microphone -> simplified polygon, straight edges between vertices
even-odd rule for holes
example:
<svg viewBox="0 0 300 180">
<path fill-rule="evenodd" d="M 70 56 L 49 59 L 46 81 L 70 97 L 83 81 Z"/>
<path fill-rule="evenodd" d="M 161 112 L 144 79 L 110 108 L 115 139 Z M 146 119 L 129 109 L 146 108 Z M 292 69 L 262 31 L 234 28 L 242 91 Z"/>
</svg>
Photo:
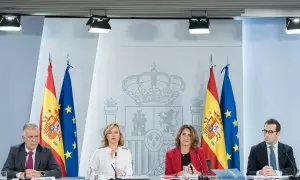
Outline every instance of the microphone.
<svg viewBox="0 0 300 180">
<path fill-rule="evenodd" d="M 288 151 L 287 150 L 283 151 L 285 152 L 285 154 L 292 165 L 292 179 L 297 179 L 296 175 L 297 173 L 297 168 L 294 164 L 294 163 L 291 159 L 288 154 Z"/>
<path fill-rule="evenodd" d="M 114 161 L 115 165 L 115 179 L 117 179 L 117 165 L 116 160 L 117 156 L 117 152 L 115 152 L 114 160 L 115 162 Z"/>
<path fill-rule="evenodd" d="M 198 180 L 208 180 L 208 177 L 204 177 L 203 172 L 203 165 L 198 153 L 197 148 L 194 149 L 194 150 L 196 154 L 196 155 L 201 167 L 200 166 L 201 170 L 200 168 L 201 172 L 201 175 L 198 176 Z"/>
<path fill-rule="evenodd" d="M 114 162 L 115 166 L 114 167 L 112 163 L 111 165 L 114 171 L 114 177 L 115 175 L 114 180 L 119 180 L 122 178 L 118 178 L 117 175 L 117 161 L 116 160 L 117 156 L 117 152 L 115 152 L 114 155 Z"/>
</svg>

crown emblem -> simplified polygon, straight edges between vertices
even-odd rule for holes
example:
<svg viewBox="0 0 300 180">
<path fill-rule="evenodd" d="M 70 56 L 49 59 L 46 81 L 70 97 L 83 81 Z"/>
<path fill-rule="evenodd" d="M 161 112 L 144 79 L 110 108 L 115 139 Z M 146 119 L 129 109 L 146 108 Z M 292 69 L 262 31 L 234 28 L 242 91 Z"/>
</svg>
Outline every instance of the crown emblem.
<svg viewBox="0 0 300 180">
<path fill-rule="evenodd" d="M 185 84 L 183 78 L 179 76 L 175 75 L 171 75 L 167 73 L 163 72 L 158 72 L 155 64 L 152 64 L 150 72 L 142 72 L 141 74 L 129 76 L 123 80 L 122 87 L 123 91 L 136 102 L 137 105 L 172 105 L 175 99 L 181 95 L 185 88 Z"/>
<path fill-rule="evenodd" d="M 213 114 L 210 113 L 209 117 L 205 117 L 204 120 L 204 126 L 203 130 L 205 135 L 206 135 L 213 145 L 217 142 L 220 137 L 221 139 L 221 135 L 220 133 L 221 129 L 220 128 L 221 118 L 219 114 L 215 112 L 213 112 Z"/>
<path fill-rule="evenodd" d="M 47 113 L 43 116 L 42 123 L 43 134 L 44 134 L 50 139 L 54 139 L 58 138 L 58 140 L 60 140 L 62 136 L 61 135 L 59 119 L 58 110 L 54 110 L 54 112 L 49 109 Z"/>
</svg>

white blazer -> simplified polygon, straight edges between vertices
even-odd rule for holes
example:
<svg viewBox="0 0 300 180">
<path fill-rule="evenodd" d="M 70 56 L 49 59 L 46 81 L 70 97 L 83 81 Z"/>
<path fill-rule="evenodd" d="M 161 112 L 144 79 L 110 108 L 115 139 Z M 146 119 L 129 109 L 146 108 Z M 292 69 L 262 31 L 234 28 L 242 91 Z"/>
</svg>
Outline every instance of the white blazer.
<svg viewBox="0 0 300 180">
<path fill-rule="evenodd" d="M 114 177 L 115 173 L 114 169 L 121 169 L 125 174 L 123 175 L 127 176 L 131 176 L 133 174 L 132 165 L 132 158 L 130 150 L 124 147 L 118 147 L 117 151 L 116 152 L 117 156 L 111 157 L 110 152 L 111 154 L 112 149 L 108 147 L 105 147 L 103 148 L 96 149 L 90 160 L 89 166 L 87 174 L 87 179 L 94 179 L 95 174 L 96 175 L 101 175 Z"/>
</svg>

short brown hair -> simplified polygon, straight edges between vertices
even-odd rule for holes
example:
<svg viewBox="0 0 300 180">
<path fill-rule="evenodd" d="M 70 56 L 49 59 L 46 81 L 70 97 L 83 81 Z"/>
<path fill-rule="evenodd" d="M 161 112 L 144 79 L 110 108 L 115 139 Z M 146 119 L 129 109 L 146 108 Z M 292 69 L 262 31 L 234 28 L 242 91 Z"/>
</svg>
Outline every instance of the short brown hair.
<svg viewBox="0 0 300 180">
<path fill-rule="evenodd" d="M 112 128 L 117 127 L 119 129 L 120 137 L 118 144 L 118 146 L 123 146 L 124 144 L 124 137 L 121 131 L 119 124 L 115 122 L 111 122 L 113 123 L 108 124 L 105 128 L 103 132 L 102 148 L 103 147 L 107 147 L 109 144 L 107 137 L 107 135 Z"/>
<path fill-rule="evenodd" d="M 191 147 L 196 148 L 199 144 L 199 139 L 198 134 L 195 128 L 191 125 L 190 125 L 185 124 L 181 126 L 176 135 L 175 142 L 176 147 L 180 147 L 180 140 L 179 138 L 183 130 L 186 129 L 190 130 L 191 136 Z"/>
<path fill-rule="evenodd" d="M 281 130 L 281 126 L 279 122 L 275 119 L 272 118 L 268 120 L 264 123 L 270 125 L 271 124 L 275 124 L 276 126 L 276 132 L 280 132 Z"/>
</svg>

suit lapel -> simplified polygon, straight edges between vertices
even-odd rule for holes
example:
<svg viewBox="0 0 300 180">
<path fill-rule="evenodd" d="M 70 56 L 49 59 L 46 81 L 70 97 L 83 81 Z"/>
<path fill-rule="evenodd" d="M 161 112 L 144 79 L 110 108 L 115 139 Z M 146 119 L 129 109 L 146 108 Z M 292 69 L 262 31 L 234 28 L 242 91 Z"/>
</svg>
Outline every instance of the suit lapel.
<svg viewBox="0 0 300 180">
<path fill-rule="evenodd" d="M 265 142 L 264 142 L 260 145 L 262 145 L 262 151 L 263 149 L 262 153 L 262 157 L 261 155 L 262 161 L 264 163 L 263 166 L 268 165 L 269 164 L 268 159 L 267 146 Z"/>
<path fill-rule="evenodd" d="M 41 152 L 41 148 L 38 144 L 38 146 L 36 150 L 35 156 L 34 169 L 37 170 L 38 170 L 40 164 L 41 158 L 41 154 L 42 156 Z"/>
<path fill-rule="evenodd" d="M 195 168 L 196 166 L 197 168 L 197 163 L 198 165 L 197 160 L 198 162 L 196 151 L 198 150 L 196 149 L 191 148 L 190 150 L 190 154 L 191 162 Z"/>
<path fill-rule="evenodd" d="M 26 154 L 27 154 L 25 150 L 25 144 L 23 143 L 20 147 L 20 151 L 19 149 L 20 155 L 20 159 L 21 165 L 24 170 L 26 169 L 26 164 L 25 166 L 26 160 Z"/>
<path fill-rule="evenodd" d="M 282 169 L 284 165 L 283 165 L 285 158 L 285 154 L 283 153 L 287 153 L 285 151 L 284 145 L 279 142 L 278 143 L 278 160 L 279 168 Z"/>
<path fill-rule="evenodd" d="M 176 168 L 175 166 L 175 168 L 176 170 L 181 171 L 181 167 L 182 169 L 181 164 L 181 153 L 179 149 L 180 148 L 176 148 L 175 152 L 173 153 L 175 153 L 173 157 L 174 157 L 175 161 L 174 160 L 175 163 Z"/>
</svg>

